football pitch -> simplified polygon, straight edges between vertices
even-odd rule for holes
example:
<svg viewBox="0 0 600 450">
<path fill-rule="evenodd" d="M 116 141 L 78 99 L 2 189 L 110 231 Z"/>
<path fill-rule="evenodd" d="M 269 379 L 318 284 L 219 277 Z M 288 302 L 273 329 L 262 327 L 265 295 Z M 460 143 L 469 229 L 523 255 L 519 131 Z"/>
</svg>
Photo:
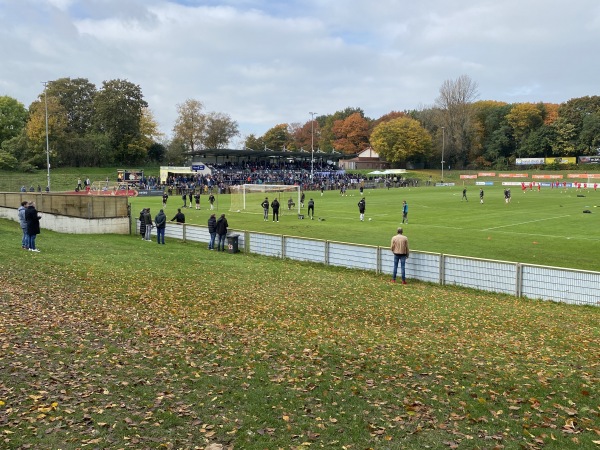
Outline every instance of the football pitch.
<svg viewBox="0 0 600 450">
<path fill-rule="evenodd" d="M 413 250 L 589 270 L 600 270 L 600 193 L 593 190 L 559 189 L 546 187 L 522 192 L 519 186 L 511 187 L 511 203 L 505 203 L 503 185 L 484 186 L 484 203 L 480 203 L 479 186 L 467 185 L 467 201 L 462 199 L 462 185 L 457 186 L 377 189 L 366 189 L 364 195 L 366 202 L 365 222 L 360 222 L 357 204 L 361 197 L 358 190 L 349 189 L 344 197 L 337 191 L 307 191 L 304 206 L 301 210 L 304 220 L 299 219 L 296 211 L 288 211 L 287 204 L 290 193 L 281 193 L 280 222 L 273 222 L 271 210 L 269 221 L 264 221 L 259 199 L 247 204 L 247 209 L 237 212 L 230 211 L 230 195 L 216 195 L 215 214 L 225 213 L 231 229 L 255 231 L 387 247 L 398 226 L 402 226 Z M 187 223 L 206 225 L 210 212 L 206 194 L 201 196 L 201 210 L 183 208 Z M 132 198 L 132 213 L 136 218 L 141 207 L 150 207 L 153 217 L 162 206 L 162 199 L 158 197 Z M 166 213 L 169 221 L 183 204 L 181 197 L 174 194 L 168 199 Z M 311 197 L 315 203 L 314 221 L 307 217 L 307 204 Z M 408 202 L 408 224 L 402 225 L 402 200 Z M 275 194 L 269 192 L 270 201 Z"/>
</svg>

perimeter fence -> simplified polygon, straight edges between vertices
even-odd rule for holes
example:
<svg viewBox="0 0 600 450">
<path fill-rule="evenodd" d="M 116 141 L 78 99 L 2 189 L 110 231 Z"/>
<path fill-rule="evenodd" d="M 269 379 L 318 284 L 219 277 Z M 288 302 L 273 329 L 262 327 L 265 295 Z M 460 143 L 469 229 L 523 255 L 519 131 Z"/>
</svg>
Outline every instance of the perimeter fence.
<svg viewBox="0 0 600 450">
<path fill-rule="evenodd" d="M 485 259 L 411 250 L 406 266 L 407 278 L 443 285 L 452 285 L 534 299 L 549 300 L 571 304 L 600 306 L 600 272 L 545 266 L 514 262 Z M 389 275 L 393 273 L 393 255 L 387 247 L 375 246 L 256 232 L 230 230 L 229 236 L 236 236 L 237 248 L 246 253 L 369 271 Z M 165 232 L 165 237 L 208 244 L 210 237 L 207 226 L 168 223 Z M 139 220 L 136 220 L 136 231 L 139 231 Z"/>
</svg>

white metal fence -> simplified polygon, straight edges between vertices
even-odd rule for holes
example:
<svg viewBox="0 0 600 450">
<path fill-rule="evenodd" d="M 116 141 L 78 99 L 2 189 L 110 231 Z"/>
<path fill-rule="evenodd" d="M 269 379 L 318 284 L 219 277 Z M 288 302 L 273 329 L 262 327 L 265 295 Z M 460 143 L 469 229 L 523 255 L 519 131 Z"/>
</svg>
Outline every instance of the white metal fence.
<svg viewBox="0 0 600 450">
<path fill-rule="evenodd" d="M 536 299 L 549 300 L 572 304 L 600 306 L 600 272 L 588 271 L 484 259 L 411 250 L 406 266 L 406 278 L 445 285 L 453 285 Z M 230 230 L 229 235 L 237 235 L 239 251 L 261 255 L 371 271 L 391 275 L 393 271 L 393 255 L 387 247 L 373 246 L 247 231 Z M 208 243 L 210 238 L 207 227 L 194 225 L 167 223 L 165 237 L 195 242 Z M 140 222 L 136 220 L 136 231 Z"/>
</svg>

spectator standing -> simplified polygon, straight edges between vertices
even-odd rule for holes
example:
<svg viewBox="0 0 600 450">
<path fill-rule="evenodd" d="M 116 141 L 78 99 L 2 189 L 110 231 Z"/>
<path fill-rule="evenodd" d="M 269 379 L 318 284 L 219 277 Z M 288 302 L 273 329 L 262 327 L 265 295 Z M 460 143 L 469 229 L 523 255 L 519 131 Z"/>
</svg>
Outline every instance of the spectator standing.
<svg viewBox="0 0 600 450">
<path fill-rule="evenodd" d="M 403 217 L 402 219 L 402 223 L 407 223 L 408 225 L 408 205 L 406 201 L 406 200 L 403 201 L 402 212 Z"/>
<path fill-rule="evenodd" d="M 145 240 L 147 241 L 151 241 L 151 232 L 153 225 L 152 219 L 150 211 L 150 208 L 146 208 L 146 211 L 144 215 L 144 219 L 146 227 L 145 228 Z"/>
<path fill-rule="evenodd" d="M 20 206 L 18 210 L 18 216 L 20 224 L 22 231 L 22 248 L 26 250 L 29 248 L 29 240 L 27 232 L 27 222 L 25 216 L 26 210 L 28 206 L 28 201 L 22 201 Z"/>
<path fill-rule="evenodd" d="M 314 200 L 311 198 L 308 203 L 308 209 L 307 214 L 311 219 L 312 221 L 314 218 Z"/>
<path fill-rule="evenodd" d="M 166 220 L 166 216 L 162 208 L 155 217 L 154 223 L 156 227 L 157 233 L 157 243 L 165 245 L 165 238 Z"/>
<path fill-rule="evenodd" d="M 358 202 L 358 206 L 360 215 L 360 220 L 363 221 L 364 221 L 364 217 L 366 206 L 366 202 L 364 197 Z"/>
<path fill-rule="evenodd" d="M 214 213 L 209 217 L 208 222 L 208 231 L 210 235 L 210 239 L 208 249 L 210 250 L 214 250 L 214 247 L 216 235 L 216 228 L 217 222 L 215 214 Z"/>
<path fill-rule="evenodd" d="M 173 221 L 181 224 L 185 223 L 185 215 L 182 213 L 180 207 L 177 211 L 177 214 L 171 219 L 172 223 Z"/>
<path fill-rule="evenodd" d="M 39 221 L 41 217 L 35 207 L 35 202 L 30 202 L 25 212 L 25 219 L 27 224 L 28 246 L 28 250 L 34 252 L 40 252 L 40 250 L 36 248 L 36 239 L 37 235 L 41 232 L 40 228 Z"/>
<path fill-rule="evenodd" d="M 261 204 L 261 205 L 263 208 L 263 217 L 264 221 L 268 221 L 269 213 L 269 204 L 268 197 L 265 197 L 265 198 Z"/>
<path fill-rule="evenodd" d="M 145 236 L 146 226 L 145 216 L 146 208 L 143 208 L 140 212 L 139 218 L 140 226 L 140 233 L 142 237 L 142 240 L 145 240 Z"/>
<path fill-rule="evenodd" d="M 279 211 L 280 205 L 276 197 L 271 204 L 271 207 L 273 211 L 273 221 L 275 221 L 279 222 Z"/>
<path fill-rule="evenodd" d="M 228 224 L 225 214 L 221 214 L 220 218 L 216 222 L 216 231 L 218 238 L 217 251 L 225 251 L 224 247 L 226 239 Z"/>
<path fill-rule="evenodd" d="M 391 243 L 391 250 L 394 255 L 394 264 L 393 269 L 392 282 L 395 283 L 397 275 L 398 264 L 400 261 L 401 269 L 401 274 L 402 284 L 406 284 L 405 271 L 405 266 L 406 260 L 409 256 L 409 252 L 408 241 L 407 237 L 403 235 L 403 230 L 400 226 L 397 230 L 397 234 L 392 238 Z"/>
</svg>

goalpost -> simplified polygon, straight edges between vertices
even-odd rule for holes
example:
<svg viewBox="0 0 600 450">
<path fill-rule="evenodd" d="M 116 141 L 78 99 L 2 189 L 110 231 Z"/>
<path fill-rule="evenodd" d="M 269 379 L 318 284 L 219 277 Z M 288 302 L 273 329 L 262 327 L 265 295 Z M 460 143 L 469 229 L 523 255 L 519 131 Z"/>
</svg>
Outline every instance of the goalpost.
<svg viewBox="0 0 600 450">
<path fill-rule="evenodd" d="M 245 184 L 230 187 L 231 195 L 230 211 L 235 212 L 246 212 L 250 213 L 263 214 L 263 209 L 261 205 L 265 198 L 268 198 L 269 204 L 269 212 L 272 214 L 271 204 L 276 197 L 280 205 L 279 215 L 296 215 L 300 214 L 300 202 L 301 190 L 300 186 L 291 185 Z"/>
</svg>

